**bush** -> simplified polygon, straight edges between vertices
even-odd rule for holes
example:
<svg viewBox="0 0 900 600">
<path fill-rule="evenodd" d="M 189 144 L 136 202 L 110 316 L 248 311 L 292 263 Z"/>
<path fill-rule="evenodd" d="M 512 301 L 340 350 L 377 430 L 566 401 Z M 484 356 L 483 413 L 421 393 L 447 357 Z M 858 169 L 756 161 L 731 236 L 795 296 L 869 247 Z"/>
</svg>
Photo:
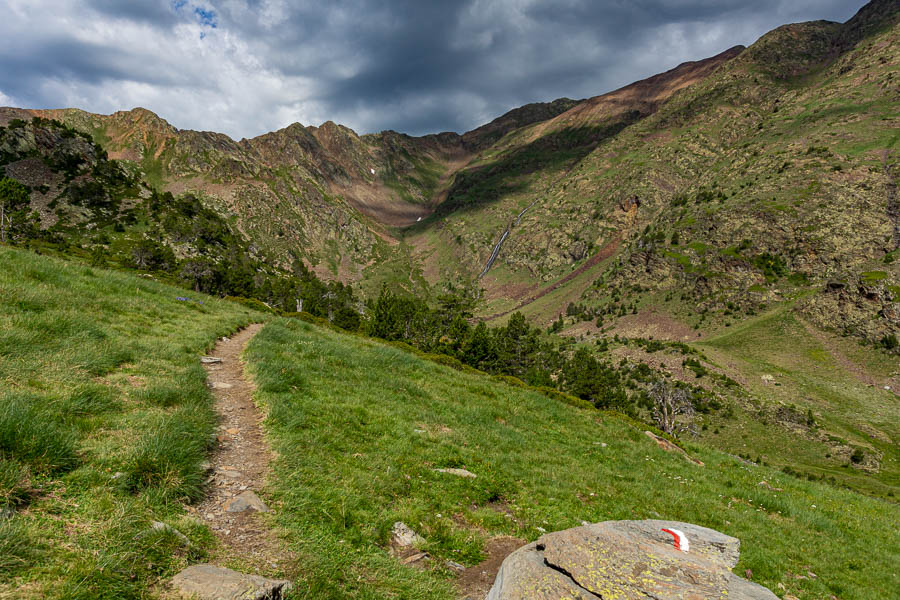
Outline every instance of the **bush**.
<svg viewBox="0 0 900 600">
<path fill-rule="evenodd" d="M 51 416 L 34 408 L 35 398 L 24 396 L 8 396 L 0 401 L 0 458 L 12 458 L 25 462 L 37 471 L 61 472 L 74 468 L 78 462 L 75 446 L 76 438 L 73 432 L 63 428 L 53 421 Z"/>
<path fill-rule="evenodd" d="M 682 361 L 682 366 L 687 368 L 691 370 L 695 373 L 695 377 L 699 379 L 707 375 L 708 371 L 699 361 L 693 358 L 689 358 Z"/>
<path fill-rule="evenodd" d="M 888 350 L 894 350 L 900 346 L 900 342 L 895 334 L 891 333 L 881 338 L 880 342 L 883 347 Z"/>
<path fill-rule="evenodd" d="M 783 258 L 779 255 L 765 252 L 755 256 L 752 260 L 752 263 L 763 272 L 764 276 L 768 279 L 777 279 L 784 275 L 788 269 Z"/>
<path fill-rule="evenodd" d="M 545 386 L 540 386 L 535 389 L 551 399 L 562 402 L 581 409 L 595 410 L 595 406 L 590 402 L 562 392 L 554 388 Z"/>
<path fill-rule="evenodd" d="M 278 314 L 278 311 L 259 300 L 255 299 L 233 296 L 227 296 L 223 299 L 234 302 L 246 307 L 266 313 L 274 314 Z"/>
<path fill-rule="evenodd" d="M 507 384 L 508 385 L 521 388 L 526 387 L 526 383 L 520 379 L 516 377 L 507 375 L 495 375 L 493 379 Z"/>
</svg>

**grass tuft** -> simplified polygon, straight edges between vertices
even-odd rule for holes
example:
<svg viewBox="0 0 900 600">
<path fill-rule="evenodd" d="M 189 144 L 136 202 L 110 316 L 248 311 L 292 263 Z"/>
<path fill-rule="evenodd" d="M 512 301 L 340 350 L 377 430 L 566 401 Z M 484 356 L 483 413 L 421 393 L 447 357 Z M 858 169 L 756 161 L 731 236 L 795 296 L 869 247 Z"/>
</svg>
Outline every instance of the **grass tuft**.
<svg viewBox="0 0 900 600">
<path fill-rule="evenodd" d="M 30 483 L 30 470 L 28 466 L 16 460 L 11 459 L 7 459 L 0 457 L 0 510 L 16 505 L 24 501 L 27 496 Z"/>
<path fill-rule="evenodd" d="M 36 471 L 62 472 L 74 468 L 78 463 L 75 434 L 59 425 L 54 421 L 52 416 L 37 408 L 45 401 L 34 394 L 11 394 L 0 400 L 0 456 L 7 456 L 27 463 Z"/>
<path fill-rule="evenodd" d="M 139 439 L 124 468 L 123 486 L 132 492 L 152 489 L 156 496 L 167 501 L 180 500 L 192 501 L 201 498 L 205 476 L 199 464 L 206 458 L 207 441 L 212 430 L 212 422 L 208 414 L 203 418 L 192 412 L 181 410 L 164 417 Z"/>
<path fill-rule="evenodd" d="M 12 575 L 16 572 L 33 564 L 40 554 L 25 524 L 18 519 L 14 517 L 6 519 L 0 519 L 0 575 L 5 576 Z"/>
</svg>

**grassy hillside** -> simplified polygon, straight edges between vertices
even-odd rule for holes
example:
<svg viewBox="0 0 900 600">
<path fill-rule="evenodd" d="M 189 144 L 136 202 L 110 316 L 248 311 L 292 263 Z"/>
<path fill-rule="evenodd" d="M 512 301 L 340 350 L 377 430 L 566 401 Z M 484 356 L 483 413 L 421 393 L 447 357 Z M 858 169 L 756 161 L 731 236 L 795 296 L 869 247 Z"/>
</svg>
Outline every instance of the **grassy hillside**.
<svg viewBox="0 0 900 600">
<path fill-rule="evenodd" d="M 377 342 L 327 331 L 300 321 L 281 320 L 268 325 L 247 350 L 259 389 L 258 400 L 268 413 L 266 424 L 278 455 L 268 493 L 289 544 L 299 557 L 299 598 L 453 598 L 455 587 L 446 560 L 472 565 L 481 561 L 486 541 L 500 534 L 534 540 L 540 533 L 605 519 L 662 518 L 693 521 L 741 538 L 743 545 L 738 574 L 750 569 L 753 579 L 779 592 L 809 599 L 836 596 L 844 600 L 892 598 L 898 583 L 895 566 L 900 560 L 894 538 L 900 511 L 897 506 L 811 482 L 800 481 L 769 468 L 751 465 L 726 455 L 690 446 L 689 450 L 707 464 L 702 468 L 658 449 L 642 432 L 614 415 L 577 409 L 476 373 L 454 371 Z M 420 533 L 433 560 L 424 570 L 402 565 L 385 550 L 392 524 L 401 519 Z M 433 469 L 463 467 L 478 475 L 475 479 L 459 478 Z"/>
<path fill-rule="evenodd" d="M 200 355 L 220 337 L 261 316 L 239 305 L 133 276 L 70 263 L 0 246 L 0 538 L 0 598 L 147 598 L 148 588 L 184 564 L 202 558 L 212 539 L 206 529 L 185 517 L 183 503 L 200 498 L 206 475 L 202 466 L 215 427 Z M 186 545 L 170 531 L 149 529 L 153 521 L 163 521 L 187 535 L 192 544 Z"/>
<path fill-rule="evenodd" d="M 697 345 L 712 361 L 743 382 L 744 397 L 738 410 L 744 413 L 732 419 L 712 418 L 704 437 L 706 441 L 735 454 L 745 454 L 783 468 L 793 469 L 806 476 L 826 478 L 876 496 L 893 500 L 900 489 L 900 448 L 895 442 L 900 436 L 900 404 L 894 391 L 883 389 L 886 381 L 896 390 L 898 365 L 894 356 L 862 347 L 856 341 L 820 333 L 788 309 L 776 310 L 736 326 Z"/>
</svg>

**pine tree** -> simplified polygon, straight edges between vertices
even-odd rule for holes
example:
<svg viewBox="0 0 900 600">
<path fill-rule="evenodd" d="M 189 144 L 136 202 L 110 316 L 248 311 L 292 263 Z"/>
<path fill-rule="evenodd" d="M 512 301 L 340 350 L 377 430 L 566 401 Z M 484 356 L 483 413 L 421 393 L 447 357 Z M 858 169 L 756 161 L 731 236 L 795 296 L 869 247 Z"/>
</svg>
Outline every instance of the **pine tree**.
<svg viewBox="0 0 900 600">
<path fill-rule="evenodd" d="M 496 361 L 496 353 L 490 333 L 484 322 L 480 322 L 475 328 L 465 348 L 464 361 L 471 366 L 484 370 L 490 370 Z"/>
</svg>

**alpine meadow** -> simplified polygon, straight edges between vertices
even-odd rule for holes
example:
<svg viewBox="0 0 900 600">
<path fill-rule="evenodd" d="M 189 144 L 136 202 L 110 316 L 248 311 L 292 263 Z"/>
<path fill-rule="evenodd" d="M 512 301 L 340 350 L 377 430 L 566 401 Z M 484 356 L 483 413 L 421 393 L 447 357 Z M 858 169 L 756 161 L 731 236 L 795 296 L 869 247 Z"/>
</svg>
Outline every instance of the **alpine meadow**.
<svg viewBox="0 0 900 600">
<path fill-rule="evenodd" d="M 76 108 L 0 108 L 0 599 L 287 600 L 297 598 L 447 600 L 678 599 L 893 600 L 900 585 L 900 0 L 871 0 L 844 22 L 819 20 L 782 25 L 758 38 L 593 97 L 527 103 L 465 133 L 363 133 L 330 121 L 317 126 L 296 123 L 249 139 L 176 127 L 144 107 L 101 115 Z M 240 46 L 245 66 L 262 44 L 286 44 L 277 61 L 257 67 L 268 78 L 321 59 L 389 24 L 408 63 L 386 77 L 374 55 L 330 70 L 369 83 L 373 93 L 334 102 L 335 114 L 379 115 L 386 82 L 412 78 L 423 110 L 459 115 L 467 95 L 455 66 L 442 73 L 416 71 L 444 59 L 405 55 L 446 44 L 473 86 L 492 50 L 537 26 L 512 19 L 479 39 L 487 58 L 463 51 L 447 32 L 403 36 L 400 1 L 373 10 L 358 39 L 325 40 L 353 11 L 239 2 L 140 2 L 127 9 L 85 1 L 87 15 L 112 14 L 111 21 L 81 30 L 97 49 L 53 67 L 40 57 L 3 59 L 57 103 L 93 96 L 64 94 L 64 83 L 91 65 L 83 90 L 110 88 L 133 54 L 100 57 L 101 42 L 158 25 L 192 38 L 201 59 L 212 60 L 212 40 L 253 30 L 258 37 Z M 572 49 L 589 36 L 583 3 L 531 2 L 514 13 L 568 28 Z M 654 5 L 662 22 L 762 13 L 764 7 L 727 8 L 655 1 L 603 9 L 643 15 Z M 159 104 L 162 81 L 187 82 L 193 67 L 160 61 L 158 72 L 121 79 Z M 460 22 L 514 9 L 471 2 L 452 9 Z M 539 69 L 578 72 L 555 54 L 503 74 Z M 50 27 L 27 35 L 62 61 Z M 404 97 L 389 101 L 392 118 L 418 119 Z M 0 102 L 36 97 L 9 85 L 0 75 Z M 275 17 L 293 11 L 310 22 L 294 32 Z M 310 56 L 289 45 L 304 35 L 322 47 Z M 11 20 L 29 13 L 18 1 L 7 0 Z M 243 28 L 225 18 L 245 3 Z M 261 103 L 275 92 L 247 88 Z M 426 95 L 436 85 L 448 107 Z"/>
</svg>

